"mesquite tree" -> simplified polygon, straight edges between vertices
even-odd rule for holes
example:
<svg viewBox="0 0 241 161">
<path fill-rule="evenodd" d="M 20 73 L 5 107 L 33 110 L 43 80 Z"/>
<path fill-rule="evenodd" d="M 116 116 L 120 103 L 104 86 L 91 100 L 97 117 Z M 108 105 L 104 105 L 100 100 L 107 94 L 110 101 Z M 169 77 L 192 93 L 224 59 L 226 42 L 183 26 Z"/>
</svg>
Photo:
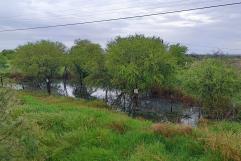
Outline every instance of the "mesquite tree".
<svg viewBox="0 0 241 161">
<path fill-rule="evenodd" d="M 180 60 L 179 58 L 185 54 L 186 49 L 179 45 L 173 46 L 169 46 L 168 44 L 164 44 L 160 38 L 154 37 L 146 37 L 142 35 L 136 35 L 130 36 L 124 38 L 118 37 L 107 45 L 107 68 L 112 78 L 111 82 L 114 88 L 126 93 L 132 98 L 137 99 L 134 89 L 138 89 L 139 92 L 145 92 L 154 87 L 169 86 L 174 79 L 174 75 L 176 66 Z M 180 51 L 180 54 L 176 54 L 176 53 Z M 179 57 L 175 56 L 178 55 Z"/>
<path fill-rule="evenodd" d="M 241 88 L 240 83 L 241 85 L 240 77 L 238 73 L 234 68 L 229 65 L 225 64 L 225 62 L 220 60 L 210 59 L 199 61 L 194 63 L 188 70 L 184 72 L 184 76 L 182 81 L 184 85 L 184 89 L 189 93 L 197 97 L 201 102 L 203 106 L 209 117 L 221 119 L 228 116 L 233 110 L 232 100 L 235 95 L 239 93 Z"/>
<path fill-rule="evenodd" d="M 80 97 L 87 98 L 89 97 L 88 94 L 85 81 L 86 79 L 91 80 L 87 77 L 92 77 L 93 79 L 92 74 L 94 73 L 98 70 L 102 68 L 103 58 L 103 54 L 104 52 L 100 45 L 98 44 L 93 43 L 87 40 L 76 40 L 74 45 L 70 50 L 69 54 L 72 71 L 73 74 L 77 84 L 78 85 L 76 94 Z"/>
<path fill-rule="evenodd" d="M 45 83 L 48 94 L 51 94 L 51 88 L 53 80 L 58 74 L 60 70 L 61 66 L 61 61 L 63 56 L 64 50 L 64 45 L 60 43 L 42 40 L 35 43 L 29 43 L 25 45 L 21 46 L 19 46 L 16 50 L 16 56 L 14 62 L 15 70 L 17 70 L 24 75 L 35 78 L 37 80 Z"/>
</svg>

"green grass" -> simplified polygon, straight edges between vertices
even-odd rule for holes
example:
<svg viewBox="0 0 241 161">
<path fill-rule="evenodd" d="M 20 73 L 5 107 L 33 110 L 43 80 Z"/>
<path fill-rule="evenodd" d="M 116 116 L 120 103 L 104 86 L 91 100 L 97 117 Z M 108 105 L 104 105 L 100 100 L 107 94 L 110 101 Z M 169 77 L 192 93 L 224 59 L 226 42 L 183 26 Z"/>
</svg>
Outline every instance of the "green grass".
<svg viewBox="0 0 241 161">
<path fill-rule="evenodd" d="M 176 135 L 163 135 L 163 129 L 159 133 L 153 130 L 153 123 L 149 121 L 133 119 L 124 114 L 113 112 L 105 108 L 99 108 L 106 106 L 102 103 L 98 101 L 91 102 L 82 100 L 77 100 L 69 98 L 37 95 L 33 96 L 29 94 L 20 93 L 20 97 L 23 103 L 11 114 L 16 120 L 20 120 L 21 124 L 12 131 L 11 137 L 17 139 L 16 143 L 9 154 L 2 154 L 2 158 L 6 160 L 10 155 L 21 160 L 43 160 L 84 161 L 218 161 L 227 160 L 220 149 L 210 148 L 208 144 L 200 138 L 207 135 L 201 134 L 199 129 L 193 129 L 190 134 L 184 135 L 182 126 L 176 125 L 164 125 L 170 127 L 166 133 L 177 132 Z M 241 131 L 241 125 L 234 125 L 234 129 L 230 129 L 224 122 L 222 126 L 218 126 L 212 125 L 210 131 L 215 132 L 235 130 Z M 11 140 L 5 142 L 7 145 Z"/>
</svg>

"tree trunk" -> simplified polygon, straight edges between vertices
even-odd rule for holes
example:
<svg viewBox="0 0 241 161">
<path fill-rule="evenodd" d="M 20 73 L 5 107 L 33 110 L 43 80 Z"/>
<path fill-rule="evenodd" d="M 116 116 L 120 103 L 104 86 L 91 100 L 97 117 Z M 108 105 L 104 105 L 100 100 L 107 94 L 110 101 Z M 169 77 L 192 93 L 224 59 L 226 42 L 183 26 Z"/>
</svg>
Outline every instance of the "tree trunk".
<svg viewBox="0 0 241 161">
<path fill-rule="evenodd" d="M 47 89 L 48 94 L 51 95 L 51 81 L 48 79 L 46 79 L 46 83 Z"/>
<path fill-rule="evenodd" d="M 134 117 L 136 112 L 138 108 L 138 94 L 133 94 L 132 99 L 133 104 L 131 112 L 133 117 Z"/>
<path fill-rule="evenodd" d="M 124 113 L 126 110 L 126 97 L 124 93 L 123 98 L 123 103 Z"/>
<path fill-rule="evenodd" d="M 3 79 L 2 75 L 0 79 L 1 81 L 1 85 L 3 88 Z"/>
<path fill-rule="evenodd" d="M 67 69 L 67 68 L 65 65 L 64 69 L 63 80 L 64 89 L 66 96 L 68 96 L 67 87 L 66 88 L 68 76 Z"/>
<path fill-rule="evenodd" d="M 105 92 L 105 102 L 108 102 L 108 89 L 106 89 Z"/>
<path fill-rule="evenodd" d="M 174 99 L 172 94 L 170 95 L 171 101 L 171 112 L 173 112 L 173 107 Z"/>
<path fill-rule="evenodd" d="M 22 86 L 23 91 L 25 88 L 23 83 L 21 84 Z"/>
<path fill-rule="evenodd" d="M 137 111 L 138 109 L 139 111 L 139 106 L 138 108 L 139 104 L 139 94 L 137 86 L 137 84 L 135 89 L 133 89 L 133 95 L 132 99 L 133 105 L 132 110 L 132 114 L 134 117 Z M 137 91 L 135 91 L 136 88 Z"/>
<path fill-rule="evenodd" d="M 65 81 L 63 82 L 65 95 L 68 96 L 67 85 Z"/>
<path fill-rule="evenodd" d="M 201 119 L 201 108 L 199 108 L 198 119 Z"/>
</svg>

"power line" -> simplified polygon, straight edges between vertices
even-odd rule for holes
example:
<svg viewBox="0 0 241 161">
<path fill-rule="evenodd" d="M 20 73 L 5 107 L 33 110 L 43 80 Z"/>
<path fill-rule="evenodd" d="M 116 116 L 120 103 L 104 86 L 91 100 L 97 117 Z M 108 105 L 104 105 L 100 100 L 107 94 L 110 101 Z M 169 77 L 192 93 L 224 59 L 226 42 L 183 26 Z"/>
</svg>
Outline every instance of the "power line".
<svg viewBox="0 0 241 161">
<path fill-rule="evenodd" d="M 178 5 L 179 6 L 195 4 L 200 4 L 208 2 L 214 2 L 217 0 L 208 0 L 204 1 L 200 1 L 196 3 L 186 3 L 188 2 L 182 3 L 178 3 L 184 1 L 173 1 L 177 3 L 175 4 L 170 3 L 157 3 L 150 5 L 138 5 L 134 7 L 116 8 L 110 10 L 106 10 L 102 12 L 95 12 L 98 16 L 101 15 L 107 15 L 111 13 L 109 12 L 113 13 L 112 11 L 116 11 L 114 13 L 121 12 L 124 10 L 133 9 L 138 9 L 142 8 L 146 10 L 160 9 L 160 7 L 155 7 L 157 6 L 161 5 L 165 7 L 174 7 Z M 71 17 L 76 18 L 80 18 L 80 15 L 79 17 L 78 13 L 71 13 L 69 14 L 58 14 L 53 17 L 54 18 L 66 18 Z M 31 21 L 36 18 L 26 18 L 24 17 L 19 20 L 23 21 Z M 90 14 L 84 14 L 85 17 L 87 18 L 94 17 L 96 18 L 96 15 Z M 37 18 L 39 19 L 47 19 L 50 17 L 42 16 L 40 17 Z M 11 17 L 3 18 L 0 17 L 1 20 L 7 19 L 8 21 L 10 18 L 14 18 L 15 16 Z M 144 7 L 148 7 L 149 8 L 144 8 Z M 82 11 L 80 10 L 75 10 L 78 11 Z M 83 15 L 82 16 L 81 14 L 81 18 L 84 18 L 82 17 Z M 221 0 L 219 1 L 223 1 L 225 0 Z M 155 6 L 154 8 L 153 5 Z M 61 13 L 63 13 L 62 11 Z M 19 17 L 21 17 L 20 15 Z M 86 17 L 87 16 L 89 17 Z"/>
<path fill-rule="evenodd" d="M 200 10 L 213 8 L 224 7 L 228 6 L 241 5 L 241 2 L 238 2 L 234 3 L 229 3 L 216 5 L 200 7 L 187 9 L 178 10 L 170 11 L 155 13 L 132 16 L 122 17 L 117 18 L 105 19 L 99 20 L 89 21 L 74 23 L 63 24 L 55 25 L 42 26 L 34 27 L 24 28 L 10 29 L 4 30 L 0 30 L 0 32 L 10 32 L 19 31 L 32 30 L 39 29 L 52 28 L 59 27 L 72 26 L 88 24 L 98 23 L 105 22 L 115 21 L 122 20 L 131 19 L 147 17 L 161 15 L 177 13 L 184 12 Z"/>
<path fill-rule="evenodd" d="M 149 6 L 153 3 L 150 3 L 150 5 L 148 5 L 148 3 L 139 2 L 137 6 L 133 7 L 128 7 L 116 8 L 109 10 L 107 10 L 107 11 L 112 11 L 121 10 L 132 9 L 138 7 L 143 7 L 143 5 L 145 6 Z M 104 9 L 104 13 L 105 11 L 106 13 L 106 7 L 108 7 L 114 6 L 119 4 L 123 4 L 123 2 L 121 3 L 115 3 L 111 5 L 103 6 L 99 6 L 97 7 L 103 10 Z M 0 19 L 4 19 L 17 18 L 21 17 L 26 18 L 24 15 L 19 15 L 15 16 L 1 17 L 0 18 Z M 82 11 L 82 10 L 74 8 L 71 9 L 61 10 L 61 13 L 67 13 L 63 11 Z M 96 6 L 92 6 L 88 5 L 87 7 L 85 6 L 81 6 L 85 9 L 92 10 L 90 9 L 95 9 L 94 7 Z M 156 5 L 165 4 L 163 5 L 167 4 L 167 3 L 155 3 L 152 5 Z M 184 1 L 181 0 L 177 0 L 179 1 L 172 1 L 171 3 L 182 2 Z M 142 6 L 138 6 L 141 4 L 143 4 Z M 73 13 L 69 15 L 75 14 Z M 169 1 L 168 4 L 170 4 L 170 3 Z M 98 11 L 100 9 L 96 10 Z M 61 15 L 62 14 L 58 15 L 61 16 Z M 104 8 L 103 7 L 105 7 L 105 8 Z"/>
</svg>

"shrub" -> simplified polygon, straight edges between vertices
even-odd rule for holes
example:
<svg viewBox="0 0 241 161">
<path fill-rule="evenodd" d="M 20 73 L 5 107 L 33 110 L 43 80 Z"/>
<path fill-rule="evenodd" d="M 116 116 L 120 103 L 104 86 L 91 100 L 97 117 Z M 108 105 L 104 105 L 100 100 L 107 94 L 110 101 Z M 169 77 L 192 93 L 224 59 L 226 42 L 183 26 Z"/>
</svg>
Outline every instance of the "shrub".
<svg viewBox="0 0 241 161">
<path fill-rule="evenodd" d="M 200 100 L 205 112 L 210 118 L 221 119 L 226 118 L 231 116 L 234 110 L 233 105 L 233 99 L 236 94 L 240 92 L 240 78 L 237 71 L 233 68 L 224 63 L 222 60 L 207 59 L 202 61 L 196 62 L 184 73 L 183 82 L 183 86 L 186 92 L 195 96 Z"/>
</svg>

